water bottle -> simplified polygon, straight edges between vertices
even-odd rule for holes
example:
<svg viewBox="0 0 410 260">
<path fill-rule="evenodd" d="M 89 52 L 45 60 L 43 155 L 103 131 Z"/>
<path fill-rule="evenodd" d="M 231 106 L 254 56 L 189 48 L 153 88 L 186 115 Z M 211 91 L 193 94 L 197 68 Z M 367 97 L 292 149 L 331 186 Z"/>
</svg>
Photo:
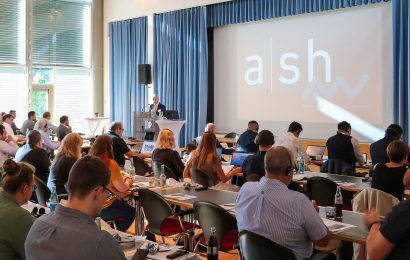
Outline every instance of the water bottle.
<svg viewBox="0 0 410 260">
<path fill-rule="evenodd" d="M 56 209 L 58 202 L 58 197 L 56 192 L 56 188 L 54 185 L 52 188 L 51 194 L 49 207 L 50 207 L 51 212 L 54 212 Z"/>
<path fill-rule="evenodd" d="M 131 158 L 130 163 L 130 165 L 128 171 L 129 175 L 132 177 L 136 175 L 135 168 L 133 164 L 133 160 Z"/>
<path fill-rule="evenodd" d="M 208 241 L 207 246 L 207 259 L 210 260 L 217 260 L 218 258 L 218 244 L 216 236 L 216 229 L 215 227 L 211 227 L 211 234 Z"/>
<path fill-rule="evenodd" d="M 335 220 L 340 221 L 343 219 L 343 210 L 342 212 L 343 199 L 340 187 L 338 184 L 337 188 L 337 192 L 336 190 L 334 205 L 335 203 Z"/>
<path fill-rule="evenodd" d="M 165 186 L 166 188 L 166 176 L 164 172 L 164 165 L 161 165 L 161 169 L 160 180 L 160 186 L 164 188 Z"/>
<path fill-rule="evenodd" d="M 299 169 L 298 168 L 298 173 L 303 174 L 305 170 L 305 161 L 303 152 L 302 151 L 299 155 L 298 159 L 299 163 L 298 167 Z"/>
</svg>

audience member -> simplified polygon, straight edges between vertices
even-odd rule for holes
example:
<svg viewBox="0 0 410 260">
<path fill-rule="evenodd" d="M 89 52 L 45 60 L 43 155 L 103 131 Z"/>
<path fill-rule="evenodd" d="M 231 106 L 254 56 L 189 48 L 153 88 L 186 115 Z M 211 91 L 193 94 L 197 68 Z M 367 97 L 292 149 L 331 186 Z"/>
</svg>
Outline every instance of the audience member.
<svg viewBox="0 0 410 260">
<path fill-rule="evenodd" d="M 107 135 L 101 135 L 96 140 L 92 146 L 89 153 L 91 155 L 99 157 L 107 166 L 111 172 L 111 176 L 109 184 L 109 189 L 113 196 L 109 196 L 103 206 L 101 213 L 101 217 L 105 220 L 115 220 L 118 229 L 125 232 L 131 225 L 135 218 L 135 209 L 121 199 L 128 195 L 126 194 L 133 182 L 133 178 L 127 177 L 123 178 L 120 168 L 114 159 L 112 146 L 113 140 Z"/>
<path fill-rule="evenodd" d="M 52 123 L 50 120 L 51 120 L 51 113 L 47 111 L 43 113 L 43 120 L 44 118 L 47 122 L 48 132 L 51 133 L 55 133 L 57 129 L 57 127 L 53 124 Z"/>
<path fill-rule="evenodd" d="M 354 171 L 356 162 L 360 165 L 364 165 L 364 160 L 362 154 L 360 153 L 360 149 L 359 142 L 355 138 L 351 136 L 351 126 L 347 121 L 343 121 L 338 124 L 338 129 L 337 134 L 329 138 L 326 143 L 327 148 L 328 152 L 328 159 L 337 159 L 349 164 Z"/>
<path fill-rule="evenodd" d="M 370 155 L 372 160 L 372 164 L 375 165 L 381 163 L 385 163 L 389 162 L 389 158 L 386 151 L 387 151 L 387 146 L 392 142 L 400 139 L 402 134 L 403 134 L 403 130 L 400 125 L 394 124 L 390 124 L 385 131 L 385 136 L 381 139 L 375 142 L 370 145 Z"/>
<path fill-rule="evenodd" d="M 33 130 L 36 122 L 36 116 L 35 111 L 32 111 L 28 112 L 28 119 L 24 121 L 22 126 L 20 130 L 20 133 L 23 135 L 27 136 L 27 132 Z"/>
<path fill-rule="evenodd" d="M 0 112 L 0 123 L 3 124 L 3 116 L 7 113 L 3 112 Z"/>
<path fill-rule="evenodd" d="M 33 174 L 35 169 L 31 165 L 24 163 L 15 163 L 13 160 L 9 159 L 5 161 L 3 168 L 5 172 L 2 179 L 2 183 L 3 191 L 0 191 L 0 259 L 5 260 L 25 259 L 24 244 L 29 230 L 32 225 L 34 220 L 28 211 L 22 208 L 21 205 L 26 204 L 30 198 L 34 189 L 34 181 Z"/>
<path fill-rule="evenodd" d="M 288 149 L 290 152 L 292 156 L 293 162 L 296 162 L 299 154 L 303 153 L 306 165 L 310 160 L 309 156 L 306 153 L 305 149 L 299 137 L 303 129 L 301 124 L 297 122 L 294 121 L 289 125 L 287 134 L 280 136 L 277 140 L 275 144 L 275 146 L 282 146 Z"/>
<path fill-rule="evenodd" d="M 23 137 L 20 137 L 14 134 L 14 132 L 12 128 L 12 126 L 14 118 L 11 114 L 7 114 L 3 116 L 3 126 L 4 126 L 8 136 L 11 136 L 15 142 L 24 142 L 27 140 Z"/>
<path fill-rule="evenodd" d="M 69 196 L 67 206 L 58 205 L 56 211 L 46 215 L 36 220 L 29 232 L 25 244 L 25 253 L 28 260 L 59 259 L 74 259 L 78 260 L 99 259 L 125 259 L 124 254 L 117 241 L 107 232 L 98 229 L 94 221 L 95 217 L 99 216 L 102 206 L 110 193 L 108 187 L 110 180 L 110 171 L 103 161 L 93 156 L 86 156 L 77 161 L 73 166 L 69 175 L 68 185 Z"/>
<path fill-rule="evenodd" d="M 13 131 L 14 134 L 16 135 L 20 134 L 19 133 L 20 128 L 19 130 L 18 128 L 14 122 L 14 120 L 11 125 L 11 127 Z M 9 113 L 10 114 L 13 116 L 13 119 L 16 119 L 16 111 L 14 110 L 10 110 Z"/>
<path fill-rule="evenodd" d="M 229 155 L 235 152 L 235 149 L 231 148 L 224 148 L 221 144 L 217 138 L 216 148 L 222 149 L 222 154 L 227 154 Z M 214 123 L 208 123 L 205 127 L 205 128 L 204 132 L 211 132 L 215 134 L 216 134 L 216 127 Z M 200 136 L 196 138 L 196 142 L 198 145 L 201 139 L 201 136 Z"/>
<path fill-rule="evenodd" d="M 237 142 L 237 151 L 240 152 L 249 152 L 256 153 L 258 146 L 255 142 L 255 139 L 258 133 L 259 126 L 257 122 L 255 121 L 251 121 L 248 123 L 248 127 L 246 131 L 241 134 Z"/>
<path fill-rule="evenodd" d="M 35 175 L 40 178 L 46 185 L 49 173 L 50 160 L 48 157 L 46 150 L 42 147 L 42 143 L 41 134 L 36 130 L 34 130 L 29 133 L 28 138 L 28 143 L 23 146 L 19 148 L 14 159 L 17 163 L 23 161 L 28 163 L 34 166 L 36 170 Z"/>
<path fill-rule="evenodd" d="M 311 257 L 313 250 L 312 244 L 323 247 L 329 243 L 329 236 L 328 231 L 318 213 L 317 207 L 309 201 L 307 197 L 298 192 L 292 191 L 287 188 L 292 179 L 294 170 L 291 156 L 289 152 L 286 148 L 278 146 L 270 148 L 266 153 L 264 161 L 266 174 L 259 182 L 249 182 L 245 183 L 239 192 L 236 202 L 236 215 L 239 231 L 246 230 L 256 233 L 292 250 L 297 259 L 306 259 Z"/>
<path fill-rule="evenodd" d="M 19 148 L 17 144 L 16 144 L 11 136 L 7 136 L 7 134 L 3 125 L 0 125 L 0 166 L 1 168 L 5 160 L 11 156 L 15 156 L 16 153 Z"/>
<path fill-rule="evenodd" d="M 240 174 L 242 170 L 241 167 L 236 168 L 225 174 L 223 170 L 221 165 L 221 161 L 216 151 L 216 137 L 214 133 L 208 132 L 203 132 L 202 139 L 197 149 L 192 152 L 190 158 L 186 164 L 183 173 L 184 178 L 190 178 L 189 170 L 191 167 L 200 169 L 207 174 L 209 178 L 213 179 L 215 183 L 224 183 L 231 179 L 234 176 Z M 220 185 L 221 188 L 232 189 L 238 189 L 230 185 Z"/>
<path fill-rule="evenodd" d="M 401 203 L 394 207 L 391 213 L 387 215 L 382 223 L 380 217 L 373 208 L 371 211 L 364 214 L 364 221 L 369 230 L 366 243 L 367 254 L 370 259 L 410 259 L 410 225 L 408 220 L 410 217 L 410 201 L 402 201 Z"/>
<path fill-rule="evenodd" d="M 69 125 L 69 121 L 68 117 L 64 115 L 60 117 L 60 124 L 57 129 L 57 137 L 59 141 L 62 141 L 66 135 L 67 135 L 72 132 L 71 126 Z"/>
<path fill-rule="evenodd" d="M 48 129 L 49 126 L 48 125 L 49 121 L 43 118 L 43 119 L 38 120 L 34 128 L 36 130 L 40 132 L 42 139 L 43 143 L 43 147 L 44 147 L 52 151 L 53 150 L 58 149 L 60 145 L 60 143 L 52 141 L 49 134 Z"/>
<path fill-rule="evenodd" d="M 55 158 L 51 166 L 47 185 L 51 191 L 55 185 L 57 194 L 66 194 L 67 192 L 65 186 L 68 180 L 70 170 L 74 164 L 81 156 L 83 140 L 79 134 L 73 133 L 69 133 L 63 140 Z"/>
<path fill-rule="evenodd" d="M 409 147 L 406 143 L 402 141 L 397 140 L 390 143 L 387 147 L 387 154 L 391 162 L 384 163 L 380 163 L 375 165 L 374 170 L 372 174 L 372 180 L 371 187 L 381 190 L 394 196 L 400 200 L 402 200 L 404 193 L 405 187 L 410 185 L 410 170 L 406 166 L 407 161 L 407 157 L 410 151 Z"/>
<path fill-rule="evenodd" d="M 156 147 L 152 154 L 152 160 L 160 163 L 165 165 L 171 169 L 175 174 L 178 179 L 182 179 L 183 169 L 184 171 L 184 165 L 181 160 L 180 156 L 178 152 L 174 150 L 175 148 L 175 141 L 173 133 L 170 129 L 166 128 L 161 130 L 157 139 L 156 143 Z"/>
<path fill-rule="evenodd" d="M 149 110 L 151 112 L 157 114 L 155 115 L 159 115 L 159 112 L 165 113 L 166 109 L 165 105 L 159 102 L 159 97 L 156 95 L 154 95 L 153 98 L 153 104 L 150 105 Z"/>
<path fill-rule="evenodd" d="M 110 127 L 110 131 L 108 132 L 108 136 L 112 138 L 113 144 L 114 159 L 120 167 L 123 167 L 125 163 L 125 156 L 130 157 L 137 156 L 141 158 L 147 158 L 151 157 L 151 153 L 141 154 L 131 151 L 123 139 L 121 138 L 123 134 L 124 130 L 122 123 L 118 121 L 113 121 Z"/>
</svg>

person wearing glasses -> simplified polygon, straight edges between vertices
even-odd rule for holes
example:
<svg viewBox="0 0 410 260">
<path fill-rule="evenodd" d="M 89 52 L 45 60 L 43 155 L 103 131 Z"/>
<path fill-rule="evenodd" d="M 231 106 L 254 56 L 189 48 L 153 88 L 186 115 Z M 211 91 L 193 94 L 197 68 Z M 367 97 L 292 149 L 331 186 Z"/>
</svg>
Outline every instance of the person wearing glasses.
<svg viewBox="0 0 410 260">
<path fill-rule="evenodd" d="M 101 212 L 102 219 L 107 220 L 114 220 L 117 228 L 121 231 L 127 231 L 131 225 L 135 218 L 135 209 L 121 199 L 125 197 L 127 192 L 132 184 L 133 183 L 133 179 L 129 177 L 123 177 L 120 168 L 114 159 L 112 146 L 113 140 L 107 135 L 101 135 L 96 140 L 90 150 L 89 155 L 97 156 L 107 165 L 111 172 L 111 176 L 109 186 L 109 190 L 111 194 L 103 205 L 103 209 Z"/>
<path fill-rule="evenodd" d="M 102 160 L 94 156 L 85 156 L 77 161 L 71 169 L 67 185 L 68 189 L 68 201 L 66 205 L 57 205 L 56 211 L 41 217 L 35 221 L 28 234 L 25 244 L 25 254 L 28 260 L 53 259 L 75 259 L 79 260 L 86 259 L 126 259 L 125 256 L 118 243 L 108 232 L 98 229 L 95 223 L 95 218 L 99 216 L 103 205 L 109 195 L 108 188 L 111 174 L 109 169 Z"/>
<path fill-rule="evenodd" d="M 3 178 L 1 184 L 4 190 L 0 192 L 0 259 L 4 260 L 25 259 L 24 244 L 28 233 L 34 221 L 34 219 L 29 212 L 21 207 L 21 205 L 26 204 L 30 198 L 34 189 L 34 167 L 26 163 L 16 163 L 11 159 L 7 159 L 4 163 L 3 167 L 4 171 Z"/>
</svg>

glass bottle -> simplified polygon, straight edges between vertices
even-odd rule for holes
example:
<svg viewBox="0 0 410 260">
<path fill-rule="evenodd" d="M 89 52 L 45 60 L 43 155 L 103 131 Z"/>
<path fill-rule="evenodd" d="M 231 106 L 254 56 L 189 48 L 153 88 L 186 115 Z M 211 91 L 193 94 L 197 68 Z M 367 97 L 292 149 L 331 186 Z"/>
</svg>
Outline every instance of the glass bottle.
<svg viewBox="0 0 410 260">
<path fill-rule="evenodd" d="M 217 260 L 218 258 L 218 244 L 216 236 L 216 229 L 215 227 L 211 227 L 211 234 L 208 241 L 207 246 L 207 259 L 210 260 Z"/>
<path fill-rule="evenodd" d="M 164 171 L 165 171 L 164 169 L 164 165 L 161 165 L 161 169 L 160 180 L 160 186 L 164 188 L 165 186 L 166 188 L 166 176 Z"/>
</svg>

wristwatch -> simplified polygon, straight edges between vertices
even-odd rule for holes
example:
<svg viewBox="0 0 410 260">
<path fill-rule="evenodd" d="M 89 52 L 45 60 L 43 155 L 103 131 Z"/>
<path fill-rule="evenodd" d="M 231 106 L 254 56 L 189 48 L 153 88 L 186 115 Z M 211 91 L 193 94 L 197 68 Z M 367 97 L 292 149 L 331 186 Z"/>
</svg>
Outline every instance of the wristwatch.
<svg viewBox="0 0 410 260">
<path fill-rule="evenodd" d="M 367 228 L 370 232 L 370 230 L 374 224 L 380 224 L 380 221 L 374 221 L 372 222 L 367 225 Z"/>
</svg>

